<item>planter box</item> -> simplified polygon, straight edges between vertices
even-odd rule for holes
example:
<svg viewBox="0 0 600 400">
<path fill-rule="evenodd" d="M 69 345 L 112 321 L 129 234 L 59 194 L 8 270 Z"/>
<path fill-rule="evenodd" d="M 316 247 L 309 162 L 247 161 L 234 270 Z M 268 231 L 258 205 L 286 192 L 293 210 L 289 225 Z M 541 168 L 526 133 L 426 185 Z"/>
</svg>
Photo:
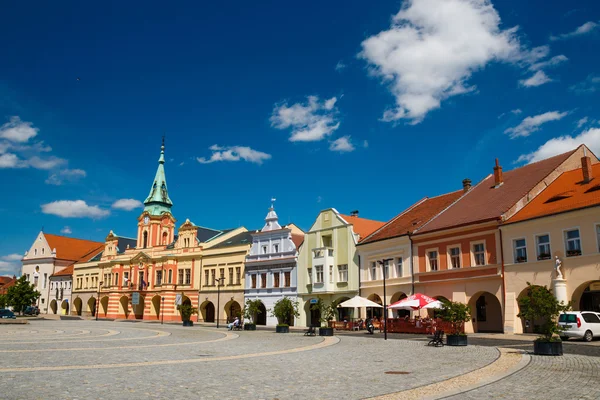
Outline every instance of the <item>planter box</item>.
<svg viewBox="0 0 600 400">
<path fill-rule="evenodd" d="M 186 327 L 184 326 L 192 327 L 193 325 L 193 321 L 189 320 L 191 321 L 183 321 L 183 326 Z"/>
<path fill-rule="evenodd" d="M 534 354 L 536 355 L 563 356 L 563 349 L 562 342 L 554 342 L 534 341 Z"/>
<path fill-rule="evenodd" d="M 253 324 L 248 323 L 244 324 L 244 330 L 248 330 L 255 331 L 256 329 L 256 325 L 254 324 Z"/>
<path fill-rule="evenodd" d="M 276 332 L 279 333 L 289 333 L 289 326 L 276 326 Z"/>
<path fill-rule="evenodd" d="M 333 336 L 333 328 L 325 327 L 320 327 L 319 330 L 319 336 Z"/>
<path fill-rule="evenodd" d="M 468 337 L 465 335 L 447 335 L 446 338 L 446 345 L 451 346 L 467 346 L 468 344 Z"/>
</svg>

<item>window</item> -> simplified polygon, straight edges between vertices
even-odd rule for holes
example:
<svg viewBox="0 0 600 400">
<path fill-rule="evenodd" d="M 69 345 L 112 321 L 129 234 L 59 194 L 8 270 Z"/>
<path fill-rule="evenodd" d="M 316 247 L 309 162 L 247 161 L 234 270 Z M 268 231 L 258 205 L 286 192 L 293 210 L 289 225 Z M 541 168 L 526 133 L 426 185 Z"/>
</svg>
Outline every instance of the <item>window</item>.
<svg viewBox="0 0 600 400">
<path fill-rule="evenodd" d="M 44 273 L 43 288 L 45 289 L 47 285 L 47 280 L 48 274 L 46 273 Z"/>
<path fill-rule="evenodd" d="M 589 323 L 600 324 L 600 319 L 596 314 L 590 313 L 582 313 L 582 318 L 583 318 L 585 322 Z"/>
<path fill-rule="evenodd" d="M 333 265 L 330 265 L 329 268 L 329 282 L 332 283 L 333 283 L 334 279 L 333 278 Z"/>
<path fill-rule="evenodd" d="M 430 271 L 437 271 L 438 269 L 438 254 L 437 250 L 427 252 L 428 256 L 429 267 Z"/>
<path fill-rule="evenodd" d="M 234 276 L 233 272 L 234 270 L 231 266 L 229 269 L 229 283 L 230 285 L 234 283 L 233 278 L 233 274 Z"/>
<path fill-rule="evenodd" d="M 273 275 L 273 287 L 278 288 L 280 285 L 280 273 L 278 272 L 274 272 Z"/>
<path fill-rule="evenodd" d="M 148 233 L 147 231 L 144 231 L 143 236 L 143 248 L 146 248 L 147 247 Z"/>
<path fill-rule="evenodd" d="M 179 269 L 178 272 L 178 284 L 181 285 L 183 284 L 184 280 L 184 271 L 183 269 Z"/>
<path fill-rule="evenodd" d="M 377 278 L 377 273 L 376 262 L 371 262 L 371 266 L 370 273 L 371 280 L 376 280 Z"/>
<path fill-rule="evenodd" d="M 284 271 L 284 283 L 285 287 L 290 287 L 291 285 L 291 273 L 290 271 L 286 271 L 285 273 Z"/>
<path fill-rule="evenodd" d="M 315 269 L 315 283 L 323 283 L 324 279 L 323 272 L 323 267 L 322 265 L 320 266 L 316 266 Z"/>
<path fill-rule="evenodd" d="M 256 288 L 256 274 L 252 274 L 251 277 L 251 288 Z"/>
<path fill-rule="evenodd" d="M 548 234 L 536 236 L 537 250 L 537 260 L 543 260 L 550 259 L 551 257 L 550 238 Z"/>
<path fill-rule="evenodd" d="M 220 275 L 221 285 L 224 281 L 225 274 L 225 270 L 224 268 L 220 268 Z"/>
<path fill-rule="evenodd" d="M 241 267 L 236 267 L 236 284 L 240 284 L 241 271 Z"/>
<path fill-rule="evenodd" d="M 123 272 L 123 284 L 124 286 L 128 286 L 129 282 L 128 283 L 129 279 L 129 272 Z"/>
<path fill-rule="evenodd" d="M 404 258 L 400 257 L 396 259 L 396 277 L 402 277 L 403 275 L 403 259 Z"/>
<path fill-rule="evenodd" d="M 450 259 L 450 264 L 452 269 L 457 269 L 461 268 L 461 252 L 459 247 L 453 247 L 449 249 Z"/>
<path fill-rule="evenodd" d="M 579 229 L 575 229 L 571 230 L 565 231 L 565 241 L 566 253 L 567 257 L 576 256 L 581 255 L 581 245 L 580 238 Z"/>
<path fill-rule="evenodd" d="M 278 244 L 274 244 L 273 247 L 273 249 L 274 253 L 278 253 L 279 251 L 279 246 Z"/>
<path fill-rule="evenodd" d="M 171 284 L 172 282 L 172 270 L 170 269 L 168 273 L 168 283 Z"/>
<path fill-rule="evenodd" d="M 474 264 L 477 266 L 486 265 L 485 254 L 485 247 L 484 243 L 475 243 L 473 246 Z"/>
<path fill-rule="evenodd" d="M 163 245 L 167 245 L 167 236 L 168 238 L 167 232 L 163 232 L 162 239 L 162 243 Z"/>
<path fill-rule="evenodd" d="M 117 273 L 115 273 L 115 283 L 118 287 L 119 283 L 119 274 Z"/>
<path fill-rule="evenodd" d="M 45 248 L 42 248 L 41 251 L 42 255 L 46 254 L 45 253 Z"/>
<path fill-rule="evenodd" d="M 162 270 L 157 270 L 156 273 L 155 286 L 159 286 L 162 285 Z"/>
<path fill-rule="evenodd" d="M 34 249 L 34 255 L 37 255 L 37 249 Z"/>
<path fill-rule="evenodd" d="M 344 265 L 338 265 L 338 282 L 347 282 L 348 280 L 348 265 L 346 264 Z"/>
<path fill-rule="evenodd" d="M 38 285 L 39 277 L 38 275 L 34 275 L 34 286 L 37 286 Z"/>
<path fill-rule="evenodd" d="M 308 275 L 309 284 L 311 284 L 311 286 L 313 282 L 312 269 L 313 268 L 309 268 L 307 269 Z"/>
<path fill-rule="evenodd" d="M 185 283 L 186 285 L 190 285 L 191 283 L 191 269 L 187 268 L 189 269 L 185 269 Z"/>
<path fill-rule="evenodd" d="M 514 251 L 514 255 L 515 263 L 518 263 L 527 262 L 527 255 L 526 240 L 524 239 L 516 239 L 513 243 Z"/>
<path fill-rule="evenodd" d="M 326 235 L 322 236 L 322 247 L 332 247 L 332 236 L 330 235 Z"/>
<path fill-rule="evenodd" d="M 384 260 L 383 265 L 385 277 L 385 279 L 389 279 L 390 278 L 389 269 L 389 265 L 390 261 L 388 260 Z"/>
<path fill-rule="evenodd" d="M 210 274 L 209 270 L 205 270 L 204 273 L 205 271 L 205 286 L 209 286 L 210 285 L 209 278 L 209 272 Z"/>
<path fill-rule="evenodd" d="M 215 286 L 216 282 L 216 270 L 214 269 L 211 270 L 212 286 Z"/>
<path fill-rule="evenodd" d="M 262 273 L 261 276 L 261 288 L 266 288 L 267 275 L 266 273 Z"/>
<path fill-rule="evenodd" d="M 267 252 L 268 246 L 262 246 L 262 254 L 267 254 Z"/>
</svg>

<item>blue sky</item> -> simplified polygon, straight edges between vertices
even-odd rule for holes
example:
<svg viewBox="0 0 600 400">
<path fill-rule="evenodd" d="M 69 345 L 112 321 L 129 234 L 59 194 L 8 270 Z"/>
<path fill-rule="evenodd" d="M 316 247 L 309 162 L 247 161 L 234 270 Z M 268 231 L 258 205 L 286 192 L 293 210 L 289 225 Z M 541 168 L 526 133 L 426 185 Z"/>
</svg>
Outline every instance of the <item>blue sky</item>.
<svg viewBox="0 0 600 400">
<path fill-rule="evenodd" d="M 379 2 L 341 1 L 305 2 L 299 7 L 280 1 L 210 3 L 104 2 L 100 5 L 74 1 L 3 4 L 0 31 L 0 173 L 4 193 L 0 206 L 6 221 L 0 228 L 0 273 L 12 272 L 42 226 L 46 232 L 102 241 L 110 230 L 132 237 L 141 208 L 134 207 L 147 196 L 157 165 L 162 134 L 166 134 L 166 174 L 175 217 L 182 223 L 188 218 L 199 225 L 222 229 L 242 225 L 250 229 L 260 228 L 272 196 L 281 219 L 308 229 L 321 208 L 334 207 L 345 214 L 357 208 L 363 217 L 386 221 L 420 198 L 459 189 L 465 176 L 476 182 L 491 172 L 496 156 L 506 170 L 570 149 L 584 141 L 600 155 L 599 88 L 600 3 L 593 1 L 544 1 L 424 0 Z"/>
</svg>

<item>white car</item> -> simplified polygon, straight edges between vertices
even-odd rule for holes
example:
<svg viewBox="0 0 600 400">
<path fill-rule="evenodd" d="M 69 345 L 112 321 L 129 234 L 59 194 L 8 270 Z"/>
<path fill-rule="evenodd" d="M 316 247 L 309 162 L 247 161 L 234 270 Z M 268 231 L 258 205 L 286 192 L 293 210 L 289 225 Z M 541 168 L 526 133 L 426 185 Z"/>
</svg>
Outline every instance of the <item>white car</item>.
<svg viewBox="0 0 600 400">
<path fill-rule="evenodd" d="M 566 340 L 569 338 L 578 338 L 588 342 L 592 341 L 594 337 L 600 337 L 600 313 L 588 311 L 574 311 L 570 312 L 565 312 L 559 316 L 559 325 L 566 329 L 561 334 L 561 339 Z"/>
</svg>

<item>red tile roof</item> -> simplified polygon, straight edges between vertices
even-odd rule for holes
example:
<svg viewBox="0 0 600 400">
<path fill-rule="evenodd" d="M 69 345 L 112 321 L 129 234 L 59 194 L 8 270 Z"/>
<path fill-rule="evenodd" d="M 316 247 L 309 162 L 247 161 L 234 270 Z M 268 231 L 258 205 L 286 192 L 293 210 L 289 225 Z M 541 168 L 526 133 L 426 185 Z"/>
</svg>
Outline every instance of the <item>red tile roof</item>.
<svg viewBox="0 0 600 400">
<path fill-rule="evenodd" d="M 292 240 L 295 245 L 297 250 L 299 249 L 304 240 L 304 235 L 296 234 L 292 234 Z"/>
<path fill-rule="evenodd" d="M 44 233 L 44 236 L 48 243 L 51 250 L 56 249 L 56 257 L 61 260 L 78 261 L 87 261 L 104 249 L 104 243 L 91 241 Z"/>
<path fill-rule="evenodd" d="M 0 294 L 4 294 L 4 295 L 8 293 L 8 288 L 9 288 L 15 285 L 18 279 L 19 278 L 11 278 L 11 280 L 1 286 L 0 287 Z"/>
<path fill-rule="evenodd" d="M 361 241 L 361 244 L 365 244 L 396 237 L 411 233 L 422 226 L 457 200 L 464 194 L 463 190 L 457 191 L 434 197 L 423 199 L 404 211 L 379 229 Z"/>
<path fill-rule="evenodd" d="M 564 212 L 600 205 L 600 164 L 596 164 L 592 166 L 593 178 L 589 183 L 583 183 L 582 168 L 565 172 L 553 182 L 541 193 L 515 215 L 506 222 L 511 223 Z"/>
<path fill-rule="evenodd" d="M 340 214 L 341 217 L 347 222 L 353 225 L 353 231 L 359 235 L 361 239 L 367 236 L 381 227 L 386 224 L 385 222 L 377 221 L 353 216 L 349 216 Z"/>
<path fill-rule="evenodd" d="M 416 234 L 498 219 L 530 191 L 534 186 L 540 182 L 577 150 L 568 152 L 503 173 L 503 184 L 496 188 L 494 186 L 494 176 L 490 175 L 474 187 L 465 195 L 453 205 L 426 224 Z"/>
<path fill-rule="evenodd" d="M 0 286 L 4 285 L 13 280 L 13 277 L 9 276 L 0 276 Z"/>
<path fill-rule="evenodd" d="M 57 272 L 50 276 L 72 276 L 74 271 L 74 264 L 71 265 Z"/>
</svg>

